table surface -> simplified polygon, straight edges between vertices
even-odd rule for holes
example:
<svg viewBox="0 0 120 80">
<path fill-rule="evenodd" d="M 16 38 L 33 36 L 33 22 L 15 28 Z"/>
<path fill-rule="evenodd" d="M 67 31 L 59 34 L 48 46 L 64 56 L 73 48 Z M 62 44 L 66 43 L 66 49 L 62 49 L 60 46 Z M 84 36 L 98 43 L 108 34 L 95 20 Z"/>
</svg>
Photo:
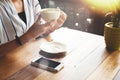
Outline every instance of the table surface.
<svg viewBox="0 0 120 80">
<path fill-rule="evenodd" d="M 106 50 L 105 46 L 104 37 L 102 36 L 96 35 L 89 33 L 79 31 L 71 29 L 65 28 L 60 28 L 51 34 L 51 36 L 55 42 L 56 41 L 61 42 L 67 46 L 67 52 L 65 56 L 60 58 L 52 58 L 53 60 L 57 60 L 63 63 L 64 64 L 64 68 L 58 72 L 57 73 L 53 73 L 48 71 L 37 68 L 34 67 L 30 65 L 31 61 L 32 60 L 36 58 L 41 56 L 39 53 L 40 49 L 40 45 L 44 42 L 46 42 L 46 40 L 44 39 L 39 39 L 30 43 L 24 44 L 26 45 L 21 46 L 13 51 L 9 52 L 9 54 L 1 58 L 0 59 L 0 80 L 5 80 L 3 79 L 10 80 L 119 80 L 120 78 L 120 74 L 119 69 L 120 71 L 120 67 L 119 63 L 120 61 L 119 55 L 120 57 L 120 51 L 116 51 L 112 52 Z"/>
</svg>

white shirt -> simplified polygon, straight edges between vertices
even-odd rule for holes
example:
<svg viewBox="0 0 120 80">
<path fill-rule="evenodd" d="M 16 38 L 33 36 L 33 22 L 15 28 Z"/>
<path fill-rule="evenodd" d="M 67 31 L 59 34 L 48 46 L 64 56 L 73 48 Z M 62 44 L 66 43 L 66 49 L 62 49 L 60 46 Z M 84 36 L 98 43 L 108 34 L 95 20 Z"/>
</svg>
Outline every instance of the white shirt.
<svg viewBox="0 0 120 80">
<path fill-rule="evenodd" d="M 23 0 L 24 4 L 24 8 L 26 17 L 26 23 L 27 21 L 26 25 L 23 20 L 19 17 L 17 12 L 15 8 L 10 1 L 11 0 L 0 0 L 0 45 L 7 42 L 12 40 L 15 39 L 15 35 L 21 36 L 23 34 L 28 30 L 35 21 L 40 13 L 41 8 L 39 4 L 38 0 Z"/>
</svg>

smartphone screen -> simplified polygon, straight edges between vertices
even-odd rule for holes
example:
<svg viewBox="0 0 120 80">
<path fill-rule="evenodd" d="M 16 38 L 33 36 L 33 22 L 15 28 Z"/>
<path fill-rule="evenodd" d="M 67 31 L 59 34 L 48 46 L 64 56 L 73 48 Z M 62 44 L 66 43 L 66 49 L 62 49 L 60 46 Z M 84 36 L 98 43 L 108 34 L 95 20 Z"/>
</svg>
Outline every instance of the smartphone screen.
<svg viewBox="0 0 120 80">
<path fill-rule="evenodd" d="M 37 59 L 32 61 L 31 64 L 31 65 L 36 67 L 39 68 L 47 70 L 53 72 L 58 72 L 59 71 L 64 67 L 63 63 L 49 59 L 42 57 L 38 58 Z"/>
<path fill-rule="evenodd" d="M 59 62 L 58 62 L 44 58 L 41 58 L 35 61 L 35 62 L 39 64 L 45 65 L 49 67 L 55 68 L 61 63 Z"/>
</svg>

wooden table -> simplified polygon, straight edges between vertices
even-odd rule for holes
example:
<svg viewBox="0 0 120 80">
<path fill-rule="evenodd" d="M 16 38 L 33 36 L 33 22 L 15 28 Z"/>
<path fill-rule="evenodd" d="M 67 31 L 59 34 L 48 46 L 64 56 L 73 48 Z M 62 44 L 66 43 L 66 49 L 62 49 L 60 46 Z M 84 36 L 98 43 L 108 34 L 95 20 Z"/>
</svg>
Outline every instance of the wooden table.
<svg viewBox="0 0 120 80">
<path fill-rule="evenodd" d="M 26 44 L 10 52 L 9 54 L 2 58 L 0 58 L 0 80 L 5 80 L 3 79 L 10 80 L 120 80 L 120 71 L 119 73 L 120 67 L 120 51 L 118 51 L 110 52 L 106 50 L 103 36 L 100 36 L 88 33 L 75 30 L 66 28 L 60 28 L 51 34 L 52 37 L 54 41 L 57 41 L 62 43 L 66 45 L 67 47 L 67 51 L 66 56 L 65 56 L 61 58 L 54 58 L 54 59 L 64 63 L 64 68 L 60 71 L 57 73 L 53 73 L 40 69 L 34 67 L 30 65 L 31 60 L 32 60 L 40 56 L 39 54 L 40 48 L 41 43 L 46 42 L 44 39 L 40 39 L 36 41 Z"/>
</svg>

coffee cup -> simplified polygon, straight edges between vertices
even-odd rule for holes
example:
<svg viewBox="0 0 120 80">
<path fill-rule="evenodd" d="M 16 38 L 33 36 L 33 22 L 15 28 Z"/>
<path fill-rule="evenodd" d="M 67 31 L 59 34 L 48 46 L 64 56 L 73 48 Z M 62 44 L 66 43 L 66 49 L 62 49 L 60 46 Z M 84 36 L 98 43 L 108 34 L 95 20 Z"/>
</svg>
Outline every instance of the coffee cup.
<svg viewBox="0 0 120 80">
<path fill-rule="evenodd" d="M 41 9 L 41 17 L 44 18 L 42 19 L 46 21 L 57 20 L 59 18 L 60 14 L 60 9 L 58 8 L 43 8 L 45 9 Z"/>
</svg>

